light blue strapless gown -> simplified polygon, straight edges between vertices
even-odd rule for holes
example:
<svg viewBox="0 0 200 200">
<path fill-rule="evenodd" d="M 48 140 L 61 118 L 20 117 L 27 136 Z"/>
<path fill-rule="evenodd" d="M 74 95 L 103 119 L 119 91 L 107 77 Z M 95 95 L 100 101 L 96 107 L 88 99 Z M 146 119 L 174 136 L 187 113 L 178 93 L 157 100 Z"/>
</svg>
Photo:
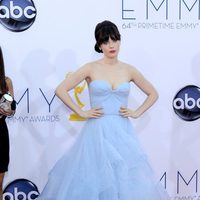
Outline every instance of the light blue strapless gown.
<svg viewBox="0 0 200 200">
<path fill-rule="evenodd" d="M 153 172 L 148 163 L 146 156 L 141 147 L 131 123 L 128 118 L 124 118 L 119 115 L 119 110 L 121 106 L 127 106 L 127 102 L 130 88 L 130 84 L 126 82 L 121 83 L 116 89 L 112 89 L 111 85 L 107 82 L 103 80 L 95 80 L 90 83 L 89 87 L 91 107 L 102 107 L 104 112 L 104 116 L 100 118 L 87 120 L 81 132 L 80 136 L 73 147 L 59 160 L 49 174 L 49 179 L 45 187 L 38 200 L 169 200 L 169 197 L 159 180 L 155 179 Z"/>
</svg>

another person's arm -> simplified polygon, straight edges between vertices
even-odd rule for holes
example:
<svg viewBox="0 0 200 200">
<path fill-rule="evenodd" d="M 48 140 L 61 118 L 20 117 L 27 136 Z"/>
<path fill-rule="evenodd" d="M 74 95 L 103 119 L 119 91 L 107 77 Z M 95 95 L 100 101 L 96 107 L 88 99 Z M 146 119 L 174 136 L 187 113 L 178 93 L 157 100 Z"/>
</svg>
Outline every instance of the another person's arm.
<svg viewBox="0 0 200 200">
<path fill-rule="evenodd" d="M 16 104 L 15 100 L 14 100 L 13 101 L 11 105 L 11 110 L 7 111 L 3 110 L 4 109 L 0 108 L 0 114 L 7 116 L 9 116 L 14 115 L 16 108 Z M 13 100 L 14 98 L 14 91 L 12 81 L 9 77 L 6 77 L 6 83 L 8 90 L 9 94 L 13 97 Z"/>
</svg>

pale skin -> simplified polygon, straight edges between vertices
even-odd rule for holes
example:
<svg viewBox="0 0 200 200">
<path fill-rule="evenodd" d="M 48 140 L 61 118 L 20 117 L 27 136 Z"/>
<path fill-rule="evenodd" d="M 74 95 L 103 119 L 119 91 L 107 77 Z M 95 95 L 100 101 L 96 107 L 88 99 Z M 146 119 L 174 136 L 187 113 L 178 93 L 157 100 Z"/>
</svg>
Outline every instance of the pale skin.
<svg viewBox="0 0 200 200">
<path fill-rule="evenodd" d="M 6 77 L 6 82 L 8 89 L 8 91 L 13 98 L 14 96 L 14 94 L 12 80 L 8 77 Z M 14 114 L 14 111 L 10 110 L 11 111 L 4 111 L 1 107 L 0 109 L 0 114 L 7 116 L 10 116 Z"/>
<path fill-rule="evenodd" d="M 118 55 L 120 47 L 120 41 L 113 41 L 110 37 L 108 41 L 100 45 L 100 48 L 103 52 L 103 58 L 94 62 L 89 63 L 79 68 L 76 72 L 72 73 L 63 80 L 57 87 L 55 93 L 62 101 L 67 106 L 81 117 L 88 119 L 91 118 L 98 118 L 103 116 L 102 108 L 92 108 L 89 110 L 82 110 L 78 105 L 74 103 L 68 92 L 75 87 L 84 80 L 86 80 L 88 84 L 97 79 L 104 80 L 109 83 L 113 90 L 117 88 L 121 83 L 126 82 L 132 82 L 138 86 L 147 96 L 144 102 L 135 110 L 125 107 L 120 107 L 119 113 L 122 117 L 126 117 L 137 118 L 139 117 L 154 104 L 158 97 L 158 93 L 150 82 L 134 67 L 118 60 Z"/>
<path fill-rule="evenodd" d="M 8 88 L 8 90 L 13 98 L 14 96 L 13 85 L 11 79 L 7 77 L 6 79 L 6 83 Z M 0 200 L 2 199 L 2 191 L 3 181 L 5 173 L 0 173 Z M 7 112 L 0 108 L 0 114 L 7 116 L 9 116 L 14 114 L 14 111 L 10 110 L 12 111 Z"/>
</svg>

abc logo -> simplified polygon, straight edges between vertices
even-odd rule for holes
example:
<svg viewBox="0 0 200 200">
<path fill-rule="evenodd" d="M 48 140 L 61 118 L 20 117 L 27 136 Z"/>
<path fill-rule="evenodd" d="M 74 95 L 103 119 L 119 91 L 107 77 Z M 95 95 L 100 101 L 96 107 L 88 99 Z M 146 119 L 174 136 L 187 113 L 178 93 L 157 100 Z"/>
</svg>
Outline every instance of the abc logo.
<svg viewBox="0 0 200 200">
<path fill-rule="evenodd" d="M 36 200 L 39 195 L 38 189 L 37 188 L 35 184 L 30 181 L 26 179 L 17 179 L 9 184 L 4 190 L 3 195 L 3 200 Z"/>
<path fill-rule="evenodd" d="M 32 25 L 35 20 L 36 16 L 36 9 L 32 0 L 0 0 L 0 21 L 3 26 L 11 31 L 18 32 L 23 31 L 27 29 Z"/>
<path fill-rule="evenodd" d="M 199 118 L 200 118 L 200 88 L 197 88 L 199 87 L 193 85 L 189 85 L 181 89 L 175 96 L 173 102 L 173 107 L 176 114 L 182 119 L 188 121 L 193 121 Z"/>
</svg>

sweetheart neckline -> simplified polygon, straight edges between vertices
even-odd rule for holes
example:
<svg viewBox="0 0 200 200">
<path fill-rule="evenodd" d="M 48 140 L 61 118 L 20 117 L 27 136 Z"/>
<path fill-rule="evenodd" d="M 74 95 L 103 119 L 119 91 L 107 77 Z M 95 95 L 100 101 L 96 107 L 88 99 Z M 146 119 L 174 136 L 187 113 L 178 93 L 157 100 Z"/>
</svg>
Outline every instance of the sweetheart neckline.
<svg viewBox="0 0 200 200">
<path fill-rule="evenodd" d="M 131 82 L 127 81 L 122 81 L 122 82 L 118 84 L 116 88 L 113 88 L 111 83 L 108 81 L 104 79 L 94 79 L 96 80 L 92 80 L 89 84 L 89 85 L 92 84 L 93 84 L 93 82 L 99 81 L 103 81 L 104 82 L 109 86 L 112 91 L 113 91 L 117 90 L 120 86 L 126 83 L 128 84 Z"/>
</svg>

